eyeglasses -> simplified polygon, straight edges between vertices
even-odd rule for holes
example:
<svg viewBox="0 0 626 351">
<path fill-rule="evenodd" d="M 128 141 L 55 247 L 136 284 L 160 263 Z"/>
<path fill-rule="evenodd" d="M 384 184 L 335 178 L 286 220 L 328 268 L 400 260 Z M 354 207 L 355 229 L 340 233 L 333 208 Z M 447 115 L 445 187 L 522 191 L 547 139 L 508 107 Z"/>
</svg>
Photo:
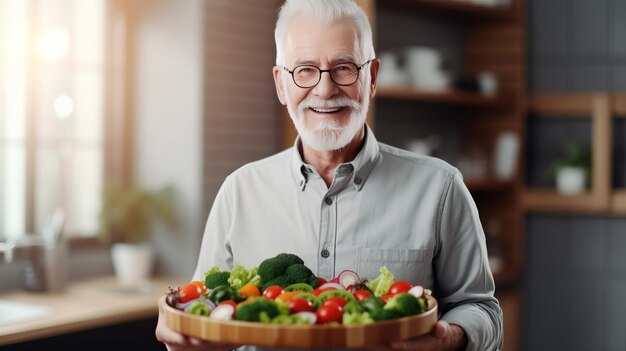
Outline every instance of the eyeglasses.
<svg viewBox="0 0 626 351">
<path fill-rule="evenodd" d="M 324 72 L 328 72 L 332 81 L 337 85 L 342 86 L 348 86 L 354 84 L 358 78 L 360 70 L 373 60 L 369 60 L 358 67 L 355 63 L 345 62 L 336 64 L 329 69 L 323 70 L 316 66 L 312 65 L 300 65 L 291 70 L 285 67 L 281 67 L 291 74 L 294 82 L 299 88 L 311 88 L 316 86 L 320 82 L 322 73 Z"/>
</svg>

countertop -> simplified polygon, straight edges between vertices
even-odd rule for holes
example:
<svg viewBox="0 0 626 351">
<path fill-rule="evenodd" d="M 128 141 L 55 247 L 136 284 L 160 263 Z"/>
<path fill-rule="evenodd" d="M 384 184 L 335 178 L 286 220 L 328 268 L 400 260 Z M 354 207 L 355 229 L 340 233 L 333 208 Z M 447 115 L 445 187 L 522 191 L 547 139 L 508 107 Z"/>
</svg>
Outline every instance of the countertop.
<svg viewBox="0 0 626 351">
<path fill-rule="evenodd" d="M 21 291 L 13 291 L 0 294 L 0 301 L 9 301 L 43 307 L 51 312 L 42 317 L 8 324 L 0 324 L 0 345 L 4 345 L 101 327 L 144 318 L 154 317 L 158 315 L 157 301 L 167 291 L 169 286 L 176 287 L 185 283 L 185 279 L 178 277 L 159 277 L 153 279 L 141 289 L 131 288 L 120 286 L 113 276 L 91 279 L 70 284 L 64 291 L 56 293 L 40 293 Z"/>
</svg>

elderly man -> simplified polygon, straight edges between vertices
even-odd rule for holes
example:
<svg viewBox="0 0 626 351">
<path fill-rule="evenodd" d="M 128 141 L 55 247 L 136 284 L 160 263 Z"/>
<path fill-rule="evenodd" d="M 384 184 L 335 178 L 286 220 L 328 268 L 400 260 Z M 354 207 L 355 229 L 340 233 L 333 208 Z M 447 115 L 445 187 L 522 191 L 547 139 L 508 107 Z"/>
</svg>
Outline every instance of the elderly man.
<svg viewBox="0 0 626 351">
<path fill-rule="evenodd" d="M 278 98 L 286 106 L 299 134 L 293 147 L 271 157 L 245 165 L 227 178 L 218 194 L 208 219 L 197 266 L 193 279 L 203 279 L 203 273 L 216 264 L 229 269 L 235 262 L 250 267 L 281 252 L 296 253 L 318 276 L 331 278 L 344 269 L 356 270 L 361 277 L 377 277 L 381 266 L 386 266 L 396 277 L 432 289 L 440 304 L 441 317 L 431 334 L 411 340 L 376 347 L 427 350 L 495 350 L 502 346 L 502 313 L 494 294 L 494 284 L 488 263 L 484 236 L 476 207 L 457 169 L 438 159 L 417 155 L 378 142 L 365 122 L 369 101 L 374 95 L 380 62 L 375 57 L 370 26 L 364 12 L 350 0 L 287 0 L 281 9 L 275 31 L 277 58 L 273 71 Z M 170 330 L 160 318 L 156 335 L 173 350 L 229 348 L 185 337 Z"/>
</svg>

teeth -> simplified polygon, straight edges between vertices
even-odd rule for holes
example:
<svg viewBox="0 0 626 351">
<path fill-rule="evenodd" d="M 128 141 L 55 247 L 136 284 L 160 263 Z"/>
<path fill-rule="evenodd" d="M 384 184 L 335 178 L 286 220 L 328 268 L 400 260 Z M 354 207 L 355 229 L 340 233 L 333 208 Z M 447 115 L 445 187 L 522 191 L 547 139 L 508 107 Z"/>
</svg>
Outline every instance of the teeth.
<svg viewBox="0 0 626 351">
<path fill-rule="evenodd" d="M 320 113 L 331 113 L 336 112 L 342 109 L 342 107 L 337 107 L 339 108 L 310 108 L 314 111 Z"/>
</svg>

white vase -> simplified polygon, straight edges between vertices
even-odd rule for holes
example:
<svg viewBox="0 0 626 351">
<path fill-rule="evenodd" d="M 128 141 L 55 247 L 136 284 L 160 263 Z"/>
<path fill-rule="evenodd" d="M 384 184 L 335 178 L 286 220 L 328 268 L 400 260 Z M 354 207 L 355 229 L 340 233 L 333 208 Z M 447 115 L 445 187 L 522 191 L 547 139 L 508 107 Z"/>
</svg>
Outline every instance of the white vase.
<svg viewBox="0 0 626 351">
<path fill-rule="evenodd" d="M 120 284 L 129 286 L 142 284 L 149 280 L 151 276 L 154 257 L 153 248 L 148 244 L 138 244 L 114 243 L 111 249 L 113 266 L 117 280 Z"/>
<path fill-rule="evenodd" d="M 556 183 L 558 192 L 562 194 L 569 195 L 574 195 L 579 194 L 583 192 L 585 188 L 585 173 L 583 168 L 577 167 L 563 167 L 557 172 L 556 179 Z"/>
</svg>

